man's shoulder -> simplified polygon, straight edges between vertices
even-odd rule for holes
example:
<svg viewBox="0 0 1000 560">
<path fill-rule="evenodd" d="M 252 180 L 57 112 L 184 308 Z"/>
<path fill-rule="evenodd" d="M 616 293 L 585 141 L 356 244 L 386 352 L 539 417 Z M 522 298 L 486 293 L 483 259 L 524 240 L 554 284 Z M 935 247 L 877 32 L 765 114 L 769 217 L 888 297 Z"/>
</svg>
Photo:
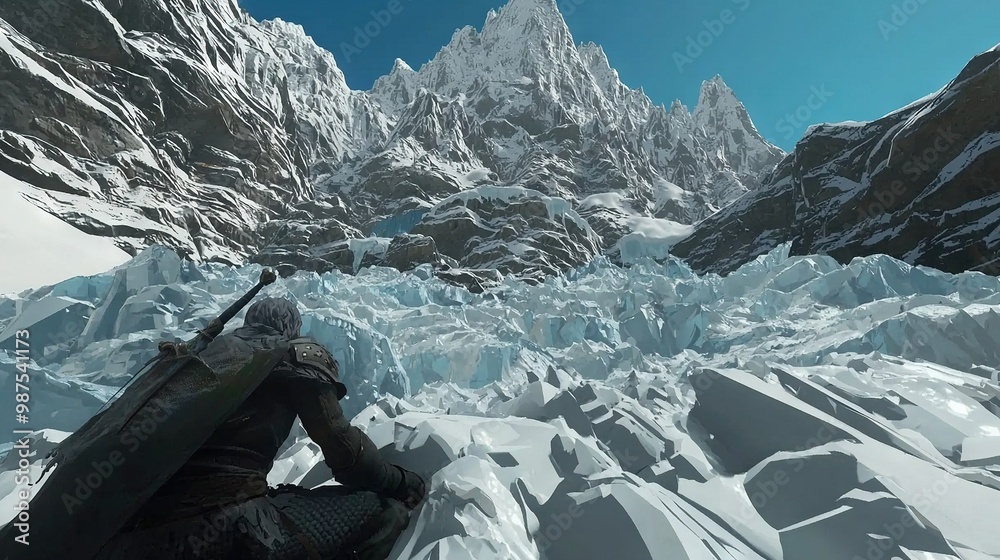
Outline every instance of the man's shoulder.
<svg viewBox="0 0 1000 560">
<path fill-rule="evenodd" d="M 295 365 L 302 366 L 306 366 L 332 372 L 339 373 L 339 369 L 336 361 L 329 350 L 312 337 L 300 337 L 289 341 L 291 362 Z"/>
<path fill-rule="evenodd" d="M 282 377 L 289 376 L 300 378 L 310 378 L 334 384 L 337 388 L 339 397 L 342 399 L 347 390 L 341 381 L 338 363 L 329 350 L 313 338 L 309 337 L 301 337 L 289 341 L 289 357 L 283 365 L 287 368 Z"/>
</svg>

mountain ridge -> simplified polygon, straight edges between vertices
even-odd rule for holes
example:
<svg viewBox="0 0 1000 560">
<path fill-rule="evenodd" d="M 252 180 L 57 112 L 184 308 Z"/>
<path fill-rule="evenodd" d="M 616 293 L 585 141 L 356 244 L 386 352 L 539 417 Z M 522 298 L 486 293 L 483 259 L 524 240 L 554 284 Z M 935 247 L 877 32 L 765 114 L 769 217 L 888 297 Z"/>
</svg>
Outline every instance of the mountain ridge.
<svg viewBox="0 0 1000 560">
<path fill-rule="evenodd" d="M 655 106 L 644 92 L 624 86 L 599 45 L 575 42 L 554 1 L 516 0 L 488 14 L 480 32 L 470 26 L 458 30 L 434 58 L 415 71 L 400 59 L 367 92 L 349 89 L 334 56 L 314 43 L 301 26 L 280 20 L 257 22 L 232 1 L 125 0 L 106 7 L 94 0 L 57 12 L 58 25 L 41 28 L 32 23 L 39 7 L 25 0 L 14 0 L 0 7 L 6 64 L 17 57 L 38 59 L 57 73 L 38 75 L 19 67 L 27 86 L 17 99 L 0 99 L 0 132 L 12 148 L 0 151 L 0 166 L 13 177 L 36 186 L 40 206 L 90 234 L 108 236 L 131 254 L 154 242 L 171 246 L 195 259 L 238 263 L 252 260 L 285 268 L 357 272 L 354 263 L 382 264 L 391 239 L 369 238 L 373 232 L 451 231 L 447 253 L 436 250 L 440 239 L 412 236 L 395 252 L 404 268 L 427 260 L 447 266 L 493 268 L 503 274 L 522 268 L 522 257 L 504 249 L 514 242 L 539 248 L 538 268 L 550 274 L 602 254 L 621 255 L 618 242 L 638 219 L 663 220 L 663 228 L 694 224 L 758 185 L 760 176 L 784 154 L 759 135 L 738 99 L 722 81 L 713 82 L 710 107 Z M 475 222 L 503 219 L 500 207 L 466 218 L 430 210 L 458 193 L 487 186 L 520 188 L 538 206 L 549 196 L 578 206 L 582 200 L 608 192 L 623 203 L 586 212 L 589 225 L 602 232 L 598 244 L 580 243 L 560 224 L 542 220 L 522 228 L 479 228 Z M 27 108 L 23 99 L 43 99 L 68 76 L 82 76 L 79 98 L 92 99 L 98 113 L 129 115 L 112 137 L 76 135 L 73 129 L 106 129 L 92 109 L 77 108 L 75 97 L 54 102 L 56 109 Z M 54 29 L 102 30 L 107 39 L 95 47 L 64 39 Z M 572 246 L 572 253 L 545 263 L 547 251 Z M 473 207 L 494 206 L 484 190 Z M 493 260 L 468 259 L 469 254 L 494 254 Z M 40 115 L 33 123 L 18 117 L 26 112 Z M 82 179 L 90 188 L 72 187 Z"/>
<path fill-rule="evenodd" d="M 1000 276 L 1000 179 L 1000 118 L 989 100 L 1000 94 L 1000 45 L 975 56 L 949 85 L 875 121 L 814 125 L 757 190 L 695 226 L 691 236 L 674 246 L 675 252 L 700 272 L 728 273 L 779 244 L 789 243 L 793 254 L 827 254 L 843 262 L 873 254 L 887 254 L 911 264 L 923 265 L 950 272 L 977 271 Z"/>
</svg>

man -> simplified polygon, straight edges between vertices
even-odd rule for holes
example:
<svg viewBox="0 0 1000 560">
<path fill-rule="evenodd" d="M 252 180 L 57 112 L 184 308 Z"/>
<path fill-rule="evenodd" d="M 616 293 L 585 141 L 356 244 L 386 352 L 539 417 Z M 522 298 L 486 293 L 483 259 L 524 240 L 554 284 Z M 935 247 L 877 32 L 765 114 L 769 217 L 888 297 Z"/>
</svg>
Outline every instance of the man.
<svg viewBox="0 0 1000 560">
<path fill-rule="evenodd" d="M 417 475 L 383 460 L 369 437 L 347 421 L 339 403 L 347 391 L 339 379 L 338 365 L 326 349 L 311 338 L 299 338 L 302 320 L 294 304 L 285 299 L 268 298 L 249 307 L 243 327 L 226 336 L 238 337 L 256 350 L 273 348 L 282 341 L 292 341 L 288 356 L 177 473 L 173 475 L 103 549 L 97 558 L 146 559 L 188 558 L 223 559 L 305 559 L 384 560 L 408 522 L 408 512 L 424 497 L 424 481 Z M 319 445 L 336 480 L 342 485 L 310 490 L 289 485 L 270 490 L 265 480 L 282 443 L 286 440 L 297 416 L 313 441 Z"/>
</svg>

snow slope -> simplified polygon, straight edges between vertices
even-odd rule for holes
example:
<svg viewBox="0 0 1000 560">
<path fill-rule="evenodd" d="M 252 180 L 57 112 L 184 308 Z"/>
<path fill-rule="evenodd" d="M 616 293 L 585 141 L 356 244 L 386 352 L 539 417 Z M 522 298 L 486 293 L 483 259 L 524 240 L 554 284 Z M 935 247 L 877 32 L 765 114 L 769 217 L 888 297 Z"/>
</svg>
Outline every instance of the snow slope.
<svg viewBox="0 0 1000 560">
<path fill-rule="evenodd" d="M 19 292 L 33 287 L 60 282 L 72 276 L 97 274 L 126 262 L 131 257 L 116 246 L 111 238 L 88 235 L 32 204 L 27 197 L 36 196 L 38 190 L 0 171 L 0 259 L 6 270 L 0 277 L 0 293 Z"/>
<path fill-rule="evenodd" d="M 981 560 L 1000 557 L 995 523 L 1000 506 L 1000 280 L 979 273 L 945 274 L 878 255 L 842 265 L 827 256 L 792 257 L 784 245 L 726 276 L 698 276 L 677 259 L 643 260 L 624 270 L 602 258 L 537 285 L 509 278 L 478 295 L 433 277 L 429 264 L 407 273 L 376 267 L 351 275 L 298 273 L 265 290 L 268 295 L 292 297 L 304 314 L 304 330 L 332 348 L 352 391 L 343 404 L 389 458 L 430 477 L 430 492 L 392 554 L 392 559 L 568 559 L 618 557 L 631 560 L 728 559 L 842 560 L 857 557 Z M 186 336 L 253 284 L 260 266 L 191 265 L 169 251 L 154 247 L 113 273 L 76 279 L 0 302 L 1 310 L 19 310 L 0 326 L 0 345 L 13 328 L 29 327 L 39 344 L 32 383 L 36 444 L 42 450 L 82 424 L 166 338 Z M 297 427 L 268 478 L 310 486 L 331 483 L 317 448 Z M 12 384 L 13 359 L 0 354 L 0 393 Z M 10 499 L 12 458 L 6 457 L 0 475 L 0 494 Z M 0 416 L 0 430 L 14 427 Z"/>
</svg>

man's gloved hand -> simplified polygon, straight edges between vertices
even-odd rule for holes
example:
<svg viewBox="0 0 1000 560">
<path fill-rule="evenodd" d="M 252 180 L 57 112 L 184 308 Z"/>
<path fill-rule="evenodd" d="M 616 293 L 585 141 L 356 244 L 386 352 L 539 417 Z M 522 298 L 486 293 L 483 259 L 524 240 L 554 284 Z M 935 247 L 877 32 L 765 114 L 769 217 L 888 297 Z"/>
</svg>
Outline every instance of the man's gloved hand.
<svg viewBox="0 0 1000 560">
<path fill-rule="evenodd" d="M 399 470 L 402 475 L 402 479 L 400 484 L 395 493 L 391 497 L 400 501 L 409 509 L 414 509 L 425 496 L 426 488 L 424 480 L 418 475 L 397 465 L 393 465 Z"/>
</svg>

